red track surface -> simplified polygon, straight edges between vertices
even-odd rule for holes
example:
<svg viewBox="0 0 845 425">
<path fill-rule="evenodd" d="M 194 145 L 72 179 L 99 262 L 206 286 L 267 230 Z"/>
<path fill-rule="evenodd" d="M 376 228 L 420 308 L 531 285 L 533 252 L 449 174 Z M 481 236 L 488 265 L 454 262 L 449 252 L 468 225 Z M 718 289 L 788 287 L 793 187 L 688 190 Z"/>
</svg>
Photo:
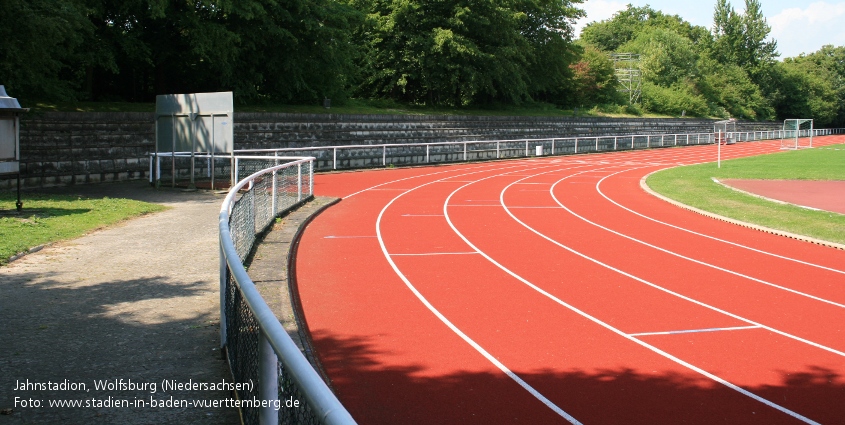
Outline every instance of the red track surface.
<svg viewBox="0 0 845 425">
<path fill-rule="evenodd" d="M 342 401 L 360 423 L 651 423 L 845 423 L 845 252 L 727 224 L 676 207 L 648 195 L 638 185 L 644 175 L 671 165 L 713 161 L 715 146 L 690 147 L 423 168 L 317 175 L 315 193 L 345 198 L 316 218 L 304 233 L 297 258 L 297 278 L 305 315 L 320 357 Z M 778 151 L 778 142 L 755 142 L 722 147 L 723 157 L 737 157 Z M 820 145 L 844 142 L 845 138 L 836 136 L 814 139 Z"/>
<path fill-rule="evenodd" d="M 845 181 L 782 180 L 756 180 L 726 179 L 721 182 L 735 188 L 761 196 L 801 206 L 808 207 L 845 214 Z"/>
</svg>

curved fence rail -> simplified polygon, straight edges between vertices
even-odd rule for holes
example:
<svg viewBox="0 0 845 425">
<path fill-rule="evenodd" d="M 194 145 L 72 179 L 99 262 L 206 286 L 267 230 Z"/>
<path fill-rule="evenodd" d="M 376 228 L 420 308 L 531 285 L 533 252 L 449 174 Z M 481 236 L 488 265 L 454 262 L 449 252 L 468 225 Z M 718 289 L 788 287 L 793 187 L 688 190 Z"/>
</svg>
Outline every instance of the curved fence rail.
<svg viewBox="0 0 845 425">
<path fill-rule="evenodd" d="M 263 169 L 244 178 L 232 187 L 224 201 L 219 216 L 221 318 L 221 344 L 227 355 L 227 360 L 235 382 L 247 384 L 237 391 L 242 419 L 245 424 L 355 424 L 353 419 L 304 356 L 259 293 L 243 266 L 244 260 L 250 255 L 258 235 L 274 222 L 275 217 L 309 199 L 313 196 L 314 157 L 280 157 L 273 160 L 287 162 Z"/>
</svg>

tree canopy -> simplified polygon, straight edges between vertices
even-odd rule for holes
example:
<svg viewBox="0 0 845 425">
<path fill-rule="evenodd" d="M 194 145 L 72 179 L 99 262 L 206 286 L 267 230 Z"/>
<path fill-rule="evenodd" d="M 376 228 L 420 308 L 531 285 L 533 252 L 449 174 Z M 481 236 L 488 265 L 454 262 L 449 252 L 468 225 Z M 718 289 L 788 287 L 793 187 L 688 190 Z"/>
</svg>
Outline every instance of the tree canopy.
<svg viewBox="0 0 845 425">
<path fill-rule="evenodd" d="M 815 52 L 781 60 L 759 0 L 744 0 L 744 10 L 738 11 L 726 0 L 715 0 L 712 28 L 693 25 L 676 15 L 630 5 L 607 20 L 587 24 L 576 41 L 573 29 L 575 21 L 584 16 L 579 0 L 189 0 L 174 2 L 159 0 L 4 0 L 4 13 L 0 15 L 0 80 L 14 96 L 28 100 L 117 100 L 150 102 L 156 94 L 232 90 L 238 103 L 317 103 L 326 96 L 341 104 L 345 98 L 388 99 L 408 104 L 458 107 L 502 105 L 541 102 L 567 107 L 645 110 L 649 112 L 763 120 L 802 117 L 815 117 L 817 125 L 845 125 L 845 47 L 826 46 Z M 614 53 L 638 53 L 642 82 L 642 102 L 632 106 L 620 90 L 610 55 Z"/>
</svg>

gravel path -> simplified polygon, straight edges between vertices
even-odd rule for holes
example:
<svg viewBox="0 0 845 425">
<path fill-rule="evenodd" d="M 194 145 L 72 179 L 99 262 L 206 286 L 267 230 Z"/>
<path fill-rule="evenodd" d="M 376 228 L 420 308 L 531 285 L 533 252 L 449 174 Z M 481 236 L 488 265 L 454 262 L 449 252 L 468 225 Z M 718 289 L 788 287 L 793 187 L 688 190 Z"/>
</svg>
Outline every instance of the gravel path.
<svg viewBox="0 0 845 425">
<path fill-rule="evenodd" d="M 170 206 L 169 210 L 131 220 L 72 241 L 55 244 L 0 268 L 0 417 L 0 425 L 26 423 L 121 423 L 128 424 L 239 423 L 237 409 L 222 407 L 194 407 L 190 403 L 201 400 L 224 402 L 232 397 L 230 390 L 183 390 L 163 388 L 164 381 L 182 383 L 209 383 L 232 382 L 219 350 L 219 320 L 217 216 L 224 195 L 207 193 L 152 189 L 144 181 L 83 186 L 61 190 L 94 197 L 103 196 L 132 198 Z M 28 382 L 85 385 L 84 390 L 46 389 L 15 390 L 17 385 Z M 49 407 L 50 400 L 80 400 L 100 407 Z M 15 406 L 15 398 L 39 400 L 42 408 Z M 125 386 L 112 389 L 97 389 L 94 383 L 102 381 Z M 171 402 L 167 407 L 149 407 L 154 402 Z M 131 407 L 117 407 L 125 400 Z"/>
</svg>

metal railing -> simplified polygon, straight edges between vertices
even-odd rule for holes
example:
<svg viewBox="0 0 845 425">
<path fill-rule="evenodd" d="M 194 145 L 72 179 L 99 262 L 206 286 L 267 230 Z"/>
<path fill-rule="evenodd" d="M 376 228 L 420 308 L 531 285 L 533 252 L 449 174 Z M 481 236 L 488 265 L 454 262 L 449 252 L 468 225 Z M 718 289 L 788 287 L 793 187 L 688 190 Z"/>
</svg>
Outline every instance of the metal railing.
<svg viewBox="0 0 845 425">
<path fill-rule="evenodd" d="M 316 170 L 374 167 L 384 167 L 392 165 L 418 165 L 434 163 L 532 157 L 541 152 L 545 155 L 557 155 L 642 149 L 715 143 L 715 133 L 684 133 L 680 134 L 649 134 L 608 136 L 564 137 L 533 139 L 489 140 L 449 142 L 357 145 L 318 146 L 294 148 L 254 149 L 235 150 L 235 155 L 265 155 L 300 154 L 316 157 Z M 732 140 L 741 142 L 778 139 L 794 135 L 794 131 L 772 130 L 766 131 L 730 132 Z M 843 129 L 817 129 L 812 131 L 815 136 L 843 133 Z"/>
<path fill-rule="evenodd" d="M 355 424 L 354 420 L 301 352 L 259 293 L 243 266 L 243 261 L 250 255 L 258 235 L 271 225 L 279 214 L 291 209 L 313 197 L 314 158 L 295 158 L 287 157 L 273 159 L 292 161 L 263 169 L 242 179 L 231 188 L 222 205 L 219 217 L 221 319 L 221 347 L 225 348 L 230 369 L 236 383 L 253 383 L 238 391 L 238 398 L 241 402 L 241 415 L 245 424 Z M 287 401 L 297 400 L 298 406 L 287 405 Z"/>
<path fill-rule="evenodd" d="M 281 159 L 283 155 L 311 156 L 315 158 L 314 167 L 316 171 L 389 166 L 394 165 L 420 165 L 441 163 L 531 157 L 539 155 L 558 155 L 643 149 L 715 143 L 720 136 L 739 142 L 794 138 L 795 130 L 773 130 L 744 132 L 712 133 L 647 134 L 633 135 L 568 137 L 529 139 L 493 140 L 420 143 L 319 146 L 293 148 L 251 149 L 236 150 L 232 153 L 218 154 L 195 153 L 192 159 L 190 152 L 160 153 L 150 156 L 150 183 L 154 182 L 157 175 L 160 182 L 170 181 L 174 186 L 177 180 L 190 177 L 190 170 L 194 169 L 205 178 L 210 179 L 213 187 L 215 177 L 237 183 L 239 177 L 278 163 L 268 162 Z M 811 135 L 816 136 L 845 133 L 845 129 L 814 129 Z M 810 136 L 810 131 L 802 130 L 800 137 Z M 191 168 L 191 161 L 199 161 L 199 165 Z"/>
</svg>

